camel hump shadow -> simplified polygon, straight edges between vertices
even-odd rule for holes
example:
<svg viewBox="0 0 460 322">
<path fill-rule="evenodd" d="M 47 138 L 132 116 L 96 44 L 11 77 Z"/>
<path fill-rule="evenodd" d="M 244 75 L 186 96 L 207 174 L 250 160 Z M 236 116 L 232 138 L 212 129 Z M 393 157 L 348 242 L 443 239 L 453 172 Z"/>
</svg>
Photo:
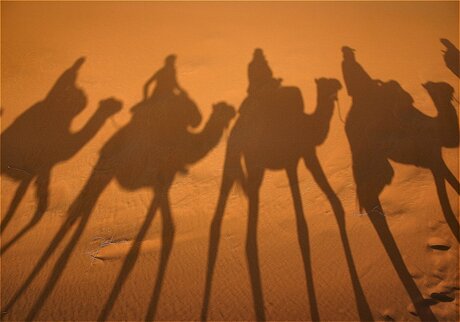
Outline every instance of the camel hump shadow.
<svg viewBox="0 0 460 322">
<path fill-rule="evenodd" d="M 152 101 L 145 100 L 137 104 L 131 109 L 132 115 L 131 121 L 108 140 L 100 152 L 100 159 L 94 171 L 113 172 L 116 178 L 125 189 L 134 190 L 144 187 L 151 187 L 161 169 L 175 166 L 171 163 L 177 161 L 177 155 L 186 137 L 190 135 L 188 128 L 195 128 L 201 124 L 202 116 L 195 102 L 186 95 L 181 93 L 172 95 L 166 98 Z"/>
<path fill-rule="evenodd" d="M 271 157 L 263 159 L 268 162 L 268 168 L 281 168 L 284 164 L 287 158 L 291 158 L 292 152 L 292 145 L 290 144 L 292 140 L 300 140 L 297 135 L 301 118 L 303 114 L 303 99 L 299 89 L 295 87 L 284 87 L 284 86 L 265 92 L 263 96 L 257 97 L 248 96 L 243 102 L 239 110 L 240 116 L 234 129 L 231 134 L 230 144 L 237 141 L 239 146 L 245 150 L 251 150 L 253 154 L 263 154 Z"/>
<path fill-rule="evenodd" d="M 239 113 L 243 118 L 247 115 L 251 117 L 251 126 L 257 126 L 266 124 L 271 125 L 282 124 L 284 120 L 293 118 L 303 113 L 304 109 L 304 105 L 302 95 L 300 90 L 298 87 L 290 86 L 281 86 L 264 92 L 264 95 L 254 96 L 248 95 L 243 101 L 239 109 Z"/>
<path fill-rule="evenodd" d="M 285 164 L 297 159 L 315 147 L 320 145 L 326 140 L 334 108 L 334 103 L 337 99 L 337 93 L 342 87 L 338 80 L 329 78 L 320 78 L 315 80 L 317 87 L 318 106 L 314 113 L 308 115 L 304 111 L 304 102 L 302 94 L 299 88 L 294 86 L 280 86 L 269 91 L 265 91 L 264 95 L 246 97 L 239 110 L 240 116 L 229 141 L 230 146 L 235 142 L 251 154 L 265 153 L 266 157 L 259 160 L 269 168 L 276 169 L 283 168 Z"/>
</svg>

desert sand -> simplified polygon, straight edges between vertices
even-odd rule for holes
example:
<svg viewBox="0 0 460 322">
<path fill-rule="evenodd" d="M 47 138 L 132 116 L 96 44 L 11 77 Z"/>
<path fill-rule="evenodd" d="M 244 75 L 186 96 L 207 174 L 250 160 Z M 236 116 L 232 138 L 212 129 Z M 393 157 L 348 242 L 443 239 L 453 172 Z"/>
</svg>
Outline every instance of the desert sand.
<svg viewBox="0 0 460 322">
<path fill-rule="evenodd" d="M 206 320 L 218 321 L 241 320 L 339 321 L 378 320 L 416 321 L 421 320 L 455 321 L 459 320 L 458 228 L 458 103 L 443 92 L 450 84 L 458 100 L 459 80 L 444 62 L 442 37 L 459 47 L 459 2 L 7 2 L 1 1 L 1 90 L 2 166 L 1 189 L 1 314 L 4 321 L 33 320 Z M 277 127 L 291 110 L 279 114 L 260 111 L 244 120 L 240 107 L 248 94 L 248 67 L 256 48 L 261 48 L 275 79 L 282 78 L 281 86 L 299 89 L 305 114 L 330 110 L 316 119 L 298 115 Z M 370 114 L 366 106 L 387 107 L 360 84 L 357 64 L 376 82 L 367 82 L 376 88 L 394 79 L 400 94 L 389 106 L 412 106 L 409 114 Z M 266 170 L 258 195 L 256 183 L 263 161 L 290 161 L 291 182 L 285 170 Z M 431 91 L 445 95 L 436 103 L 422 84 L 447 83 Z M 143 101 L 145 83 L 163 67 L 163 80 L 154 79 L 146 94 L 154 98 Z M 363 104 L 366 117 L 351 124 L 351 110 Z M 443 160 L 452 175 L 434 165 L 431 169 L 423 161 Z M 347 56 L 351 66 L 346 77 L 341 66 L 347 51 L 343 46 L 352 47 Z M 175 69 L 166 69 L 165 58 L 176 54 Z M 305 119 L 311 122 L 296 133 L 296 123 Z M 152 106 L 162 111 L 165 104 L 167 113 L 151 114 Z M 447 127 L 437 125 L 443 110 Z M 318 97 L 318 91 L 332 87 L 332 92 Z M 165 96 L 174 87 L 174 98 L 158 99 Z M 229 183 L 227 199 L 221 183 Z M 231 131 L 240 120 L 242 131 Z M 296 146 L 306 147 L 298 156 Z M 268 120 L 268 125 L 260 126 L 259 120 Z M 158 85 L 170 82 L 166 90 Z"/>
</svg>

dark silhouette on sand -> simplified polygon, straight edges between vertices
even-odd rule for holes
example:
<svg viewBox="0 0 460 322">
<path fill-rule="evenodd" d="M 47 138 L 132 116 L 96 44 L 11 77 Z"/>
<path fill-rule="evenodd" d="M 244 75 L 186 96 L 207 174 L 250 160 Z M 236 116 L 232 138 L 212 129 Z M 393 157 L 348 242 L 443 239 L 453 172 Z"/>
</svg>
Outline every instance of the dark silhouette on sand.
<svg viewBox="0 0 460 322">
<path fill-rule="evenodd" d="M 444 52 L 443 50 L 444 56 L 444 60 L 447 67 L 458 77 L 460 77 L 460 53 L 458 48 L 451 42 L 447 39 L 443 38 L 439 41 L 447 48 Z"/>
<path fill-rule="evenodd" d="M 270 91 L 271 89 L 275 89 L 281 85 L 281 79 L 277 79 L 273 78 L 273 73 L 271 69 L 268 64 L 263 52 L 260 48 L 256 48 L 254 52 L 252 61 L 248 64 L 248 76 L 249 84 L 247 92 L 248 92 L 248 95 L 257 95 L 266 91 Z"/>
<path fill-rule="evenodd" d="M 297 172 L 298 163 L 302 158 L 317 183 L 328 198 L 340 227 L 340 231 L 356 297 L 360 316 L 373 319 L 359 283 L 345 229 L 344 211 L 340 201 L 329 184 L 316 155 L 316 147 L 325 141 L 338 92 L 341 86 L 338 80 L 323 78 L 316 80 L 318 90 L 317 95 L 317 109 L 312 115 L 303 114 L 304 106 L 301 93 L 298 88 L 281 86 L 281 80 L 274 77 L 261 49 L 256 49 L 248 70 L 249 85 L 247 98 L 242 103 L 239 116 L 232 130 L 228 140 L 219 198 L 211 226 L 206 280 L 201 319 L 206 321 L 210 302 L 213 273 L 215 268 L 220 238 L 220 233 L 225 207 L 232 187 L 236 182 L 241 184 L 248 198 L 248 223 L 246 251 L 256 317 L 257 320 L 265 320 L 264 303 L 259 264 L 257 242 L 257 229 L 259 198 L 259 190 L 266 170 L 284 170 L 287 174 L 292 194 L 297 223 L 298 239 L 303 259 L 311 316 L 311 320 L 319 320 L 319 313 L 316 301 L 309 243 L 308 230 L 303 210 Z M 246 169 L 243 171 L 242 158 Z"/>
<path fill-rule="evenodd" d="M 385 186 L 390 184 L 394 173 L 389 160 L 430 169 L 434 177 L 441 204 L 447 222 L 458 241 L 458 223 L 447 199 L 445 180 L 459 193 L 459 184 L 442 159 L 441 147 L 458 147 L 459 137 L 457 115 L 452 103 L 453 88 L 449 84 L 428 82 L 423 85 L 430 95 L 438 111 L 438 115 L 434 117 L 427 116 L 414 107 L 412 97 L 395 81 L 384 82 L 372 79 L 355 58 L 354 50 L 348 47 L 343 47 L 343 74 L 348 93 L 352 98 L 352 106 L 346 120 L 346 132 L 351 148 L 353 163 L 353 171 L 360 207 L 365 209 L 415 307 L 418 316 L 425 321 L 437 321 L 429 307 L 432 301 L 423 298 L 405 265 L 396 243 L 389 229 L 379 196 Z"/>
<path fill-rule="evenodd" d="M 6 229 L 26 192 L 31 182 L 35 180 L 36 190 L 37 208 L 29 223 L 18 232 L 13 238 L 2 245 L 1 255 L 30 230 L 37 225 L 48 208 L 49 188 L 52 170 L 54 166 L 71 158 L 93 138 L 108 118 L 119 110 L 118 105 L 114 105 L 110 99 L 101 101 L 99 108 L 82 129 L 72 134 L 70 128 L 72 120 L 83 111 L 87 103 L 87 99 L 83 91 L 76 84 L 79 69 L 84 62 L 84 58 L 80 58 L 61 75 L 45 98 L 31 107 L 14 121 L 1 135 L 1 173 L 19 182 L 19 186 L 8 210 L 3 218 L 1 225 L 1 233 Z"/>
<path fill-rule="evenodd" d="M 195 103 L 182 91 L 176 94 L 169 91 L 156 91 L 134 107 L 131 121 L 117 132 L 101 149 L 99 160 L 82 190 L 69 209 L 67 218 L 32 272 L 21 287 L 12 297 L 3 311 L 7 311 L 29 286 L 73 226 L 77 226 L 55 265 L 45 286 L 25 320 L 33 320 L 56 285 L 64 270 L 72 253 L 82 234 L 99 197 L 110 182 L 115 179 L 125 189 L 132 191 L 144 187 L 151 187 L 154 192 L 154 197 L 144 221 L 126 257 L 118 277 L 98 320 L 106 320 L 139 254 L 141 244 L 159 207 L 162 217 L 162 246 L 158 272 L 148 311 L 146 315 L 146 321 L 154 318 L 169 257 L 174 241 L 175 229 L 171 212 L 168 192 L 178 171 L 183 171 L 187 165 L 194 164 L 206 156 L 218 143 L 224 130 L 235 115 L 235 109 L 225 103 L 214 104 L 212 115 L 200 133 L 190 133 L 188 127 L 197 127 L 201 122 L 202 117 Z M 165 89 L 163 82 L 178 83 L 170 78 L 176 78 L 175 73 L 168 73 L 156 78 L 158 86 Z"/>
<path fill-rule="evenodd" d="M 176 75 L 176 70 L 175 66 L 176 56 L 174 55 L 170 55 L 166 57 L 164 66 L 159 70 L 148 80 L 144 86 L 144 100 L 146 100 L 150 97 L 155 98 L 165 98 L 178 93 L 183 92 L 183 89 L 179 86 Z M 149 96 L 149 88 L 151 84 L 156 81 L 156 86 L 152 94 Z"/>
</svg>

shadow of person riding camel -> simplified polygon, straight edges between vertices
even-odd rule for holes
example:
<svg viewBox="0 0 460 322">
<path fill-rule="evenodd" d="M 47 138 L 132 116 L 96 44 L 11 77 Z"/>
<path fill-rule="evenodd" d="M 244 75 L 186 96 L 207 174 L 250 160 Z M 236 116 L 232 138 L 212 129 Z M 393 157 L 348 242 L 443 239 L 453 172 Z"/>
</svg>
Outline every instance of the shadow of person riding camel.
<svg viewBox="0 0 460 322">
<path fill-rule="evenodd" d="M 83 91 L 76 84 L 79 69 L 84 62 L 84 58 L 80 58 L 60 76 L 43 101 L 38 102 L 17 118 L 1 135 L 1 173 L 19 182 L 19 186 L 11 203 L 1 223 L 1 232 L 4 232 L 26 192 L 31 182 L 35 179 L 36 189 L 37 208 L 29 223 L 24 227 L 10 240 L 2 245 L 1 254 L 5 252 L 40 221 L 48 207 L 49 190 L 52 168 L 58 164 L 71 158 L 87 143 L 93 138 L 108 118 L 119 110 L 119 106 L 115 104 L 109 99 L 101 101 L 98 109 L 82 129 L 74 133 L 70 129 L 72 120 L 84 110 L 87 103 L 87 99 Z"/>
<path fill-rule="evenodd" d="M 384 82 L 372 79 L 356 60 L 354 50 L 348 47 L 343 47 L 343 74 L 348 93 L 352 98 L 352 106 L 347 116 L 345 128 L 352 152 L 353 172 L 360 208 L 366 211 L 415 307 L 417 313 L 422 320 L 435 321 L 436 319 L 429 307 L 430 301 L 423 298 L 405 265 L 396 243 L 389 229 L 379 198 L 380 194 L 386 185 L 391 183 L 394 172 L 389 160 L 405 164 L 409 164 L 429 169 L 433 174 L 441 205 L 447 222 L 458 241 L 458 222 L 449 204 L 444 180 L 447 180 L 458 193 L 460 184 L 447 167 L 442 158 L 441 147 L 458 147 L 459 133 L 456 111 L 451 102 L 454 89 L 449 84 L 428 82 L 423 85 L 431 97 L 439 114 L 435 117 L 427 116 L 414 107 L 412 97 L 395 81 Z"/>
<path fill-rule="evenodd" d="M 300 90 L 296 87 L 281 86 L 281 79 L 275 79 L 261 49 L 256 49 L 248 68 L 249 87 L 247 96 L 240 107 L 239 116 L 228 139 L 220 192 L 213 220 L 210 229 L 210 237 L 207 269 L 201 319 L 206 321 L 210 302 L 213 273 L 215 268 L 220 239 L 220 232 L 225 208 L 232 186 L 236 183 L 241 184 L 249 201 L 246 252 L 256 318 L 258 320 L 265 320 L 264 301 L 260 273 L 257 242 L 257 227 L 259 207 L 259 191 L 266 170 L 286 170 L 293 199 L 297 225 L 298 240 L 303 260 L 311 315 L 312 320 L 319 320 L 319 314 L 314 287 L 309 244 L 308 230 L 303 210 L 297 172 L 298 162 L 302 159 L 319 186 L 326 195 L 332 207 L 338 223 L 358 305 L 359 316 L 363 318 L 373 319 L 358 279 L 346 233 L 344 211 L 340 201 L 329 184 L 316 154 L 316 147 L 322 144 L 326 139 L 338 92 L 342 88 L 338 80 L 321 78 L 317 80 L 317 109 L 312 115 L 304 114 L 304 104 Z"/>
<path fill-rule="evenodd" d="M 442 44 L 447 48 L 444 52 L 443 50 L 443 55 L 444 61 L 447 67 L 458 77 L 460 77 L 460 54 L 459 50 L 452 42 L 447 39 L 443 38 L 440 39 L 440 40 Z"/>
<path fill-rule="evenodd" d="M 170 208 L 169 191 L 176 173 L 204 158 L 218 143 L 225 129 L 235 114 L 234 108 L 222 102 L 214 105 L 211 116 L 200 133 L 191 133 L 187 128 L 199 126 L 202 118 L 197 106 L 182 89 L 178 88 L 174 68 L 175 56 L 168 56 L 165 66 L 154 77 L 160 90 L 155 89 L 152 95 L 148 95 L 148 86 L 152 79 L 145 85 L 144 100 L 132 108 L 132 117 L 129 123 L 120 129 L 101 149 L 99 159 L 86 183 L 78 196 L 69 209 L 67 218 L 25 282 L 8 303 L 7 308 L 14 304 L 31 283 L 73 226 L 77 226 L 65 248 L 58 259 L 44 288 L 27 316 L 27 320 L 32 320 L 36 315 L 54 288 L 63 272 L 68 261 L 82 234 L 99 197 L 111 181 L 115 180 L 125 189 L 131 191 L 146 187 L 153 189 L 154 196 L 143 223 L 127 255 L 108 299 L 97 320 L 106 320 L 139 254 L 141 244 L 159 207 L 162 217 L 162 245 L 158 272 L 146 319 L 150 321 L 154 317 L 175 234 L 175 228 Z M 178 93 L 172 92 L 178 89 Z"/>
</svg>

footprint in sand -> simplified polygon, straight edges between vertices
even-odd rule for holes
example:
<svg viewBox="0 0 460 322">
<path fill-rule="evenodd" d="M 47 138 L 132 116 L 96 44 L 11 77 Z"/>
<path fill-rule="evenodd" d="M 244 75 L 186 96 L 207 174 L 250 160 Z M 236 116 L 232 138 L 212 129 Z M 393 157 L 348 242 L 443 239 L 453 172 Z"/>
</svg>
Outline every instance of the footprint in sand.
<svg viewBox="0 0 460 322">
<path fill-rule="evenodd" d="M 381 320 L 384 321 L 396 321 L 396 315 L 393 309 L 388 308 L 384 310 L 381 313 Z"/>
<path fill-rule="evenodd" d="M 431 237 L 427 240 L 427 255 L 431 263 L 428 271 L 424 278 L 424 289 L 423 293 L 428 297 L 423 300 L 423 304 L 427 306 L 431 306 L 433 311 L 440 321 L 455 321 L 456 317 L 459 287 L 458 282 L 459 274 L 457 265 L 458 261 L 458 255 L 452 248 L 452 243 L 449 238 L 438 237 L 441 232 L 442 226 L 437 223 L 437 225 L 431 225 L 432 232 L 439 235 Z M 411 302 L 407 308 L 409 314 L 416 315 L 414 306 Z"/>
<path fill-rule="evenodd" d="M 451 296 L 448 295 L 448 293 L 436 293 L 436 292 L 431 294 L 431 297 L 436 300 L 442 302 L 451 302 L 455 300 L 455 298 Z"/>
<path fill-rule="evenodd" d="M 432 249 L 437 250 L 446 251 L 450 249 L 451 247 L 450 243 L 443 239 L 438 237 L 430 237 L 428 241 L 428 247 Z"/>
</svg>

